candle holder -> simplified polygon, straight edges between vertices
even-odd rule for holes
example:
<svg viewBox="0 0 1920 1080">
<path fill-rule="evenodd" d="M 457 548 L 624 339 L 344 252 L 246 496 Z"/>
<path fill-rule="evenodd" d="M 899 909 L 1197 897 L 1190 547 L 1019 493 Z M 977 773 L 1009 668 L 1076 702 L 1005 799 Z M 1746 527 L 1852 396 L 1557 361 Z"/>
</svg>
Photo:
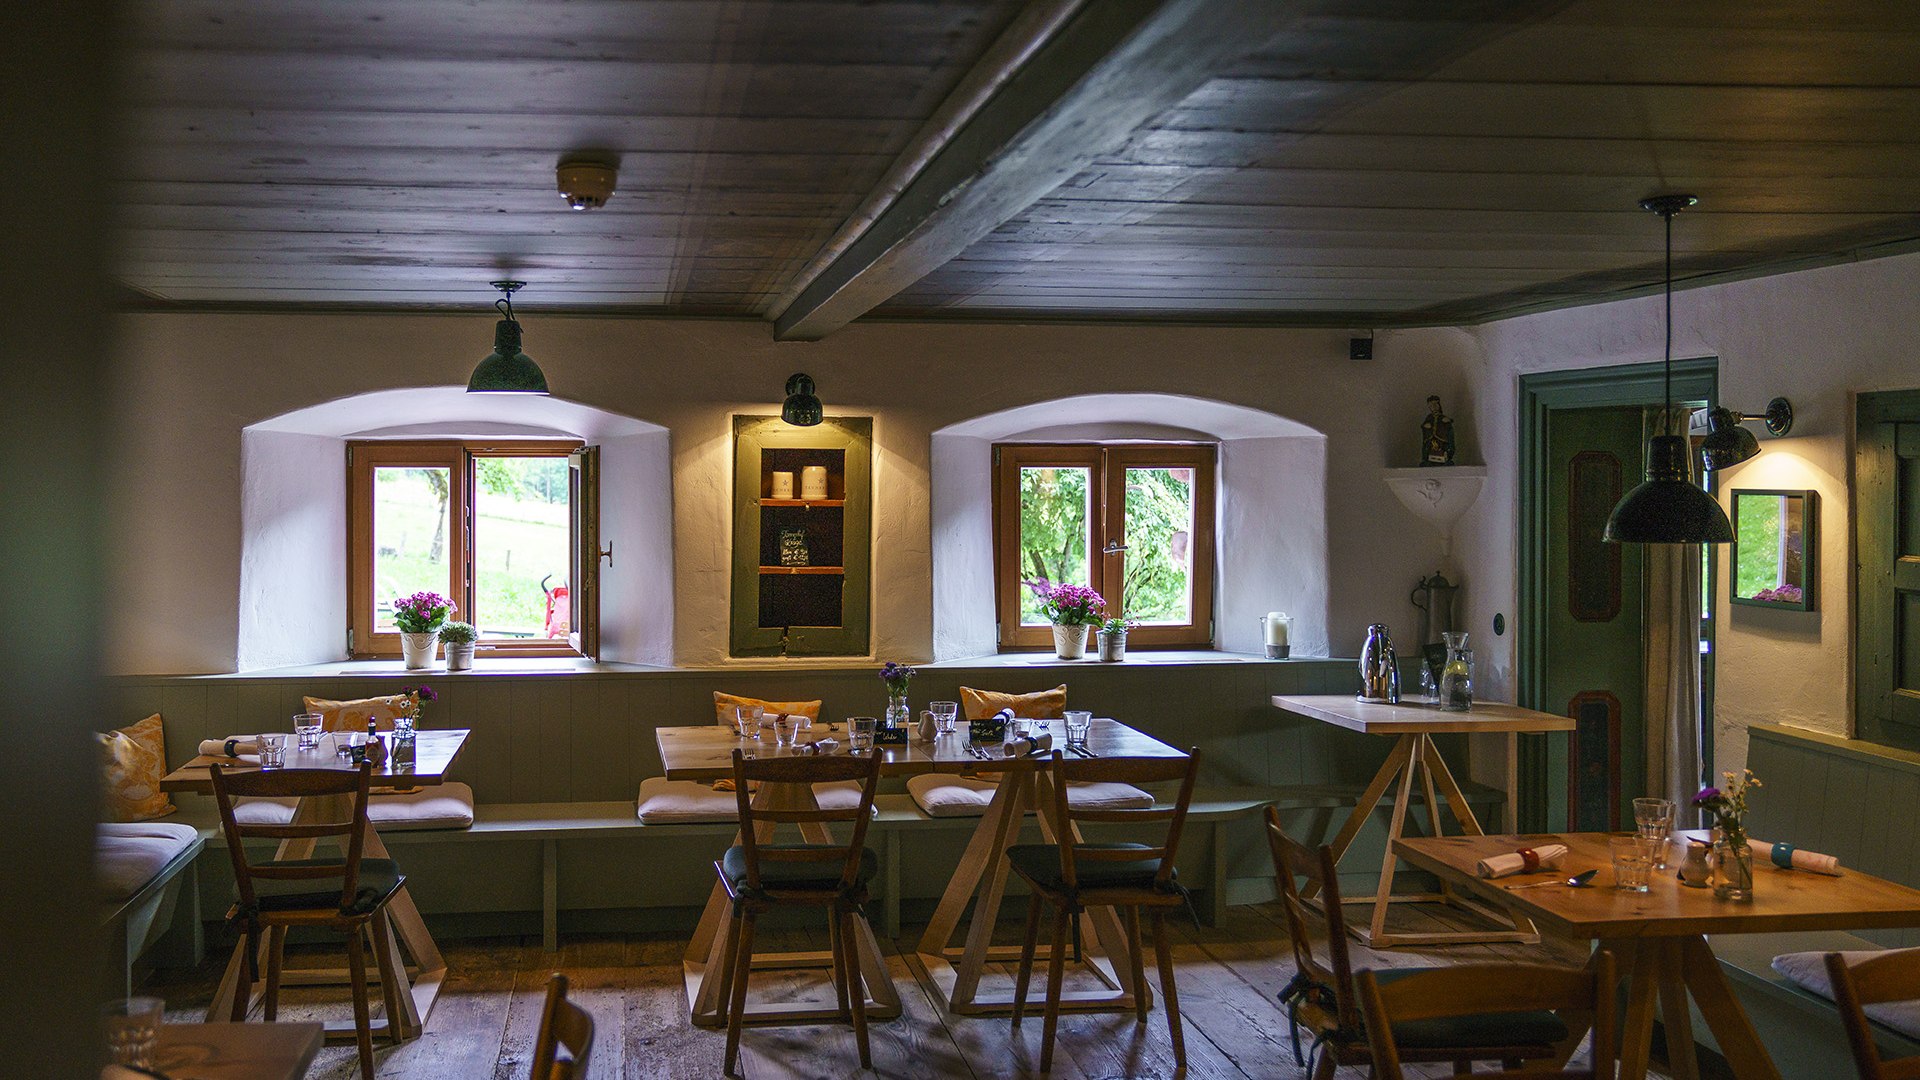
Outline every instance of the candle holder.
<svg viewBox="0 0 1920 1080">
<path fill-rule="evenodd" d="M 1293 619 L 1285 613 L 1276 611 L 1261 617 L 1259 621 L 1262 627 L 1265 643 L 1266 656 L 1270 659 L 1282 659 L 1290 657 L 1290 643 Z"/>
</svg>

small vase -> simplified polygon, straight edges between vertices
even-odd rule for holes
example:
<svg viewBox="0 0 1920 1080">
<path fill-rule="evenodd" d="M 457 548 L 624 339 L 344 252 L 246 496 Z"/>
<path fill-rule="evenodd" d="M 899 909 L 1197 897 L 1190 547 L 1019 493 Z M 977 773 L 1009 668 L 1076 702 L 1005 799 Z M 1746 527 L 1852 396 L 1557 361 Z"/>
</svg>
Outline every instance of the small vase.
<svg viewBox="0 0 1920 1080">
<path fill-rule="evenodd" d="M 1716 832 L 1713 848 L 1712 879 L 1715 898 L 1737 902 L 1750 902 L 1753 898 L 1754 881 L 1751 848 L 1743 837 L 1732 843 Z"/>
<path fill-rule="evenodd" d="M 447 642 L 442 644 L 446 666 L 449 671 L 468 670 L 472 668 L 475 649 L 475 642 L 455 643 Z"/>
<path fill-rule="evenodd" d="M 1103 630 L 1096 633 L 1100 660 L 1104 662 L 1119 662 L 1125 659 L 1127 631 L 1109 631 Z"/>
<path fill-rule="evenodd" d="M 889 691 L 888 702 L 884 716 L 885 726 L 889 728 L 904 728 L 911 724 L 911 712 L 906 694 Z"/>
<path fill-rule="evenodd" d="M 401 633 L 403 656 L 406 669 L 411 670 L 425 669 L 431 665 L 438 640 L 436 631 L 422 633 Z"/>
<path fill-rule="evenodd" d="M 1054 624 L 1052 628 L 1057 658 L 1071 660 L 1083 659 L 1085 653 L 1089 628 L 1088 624 Z"/>
</svg>

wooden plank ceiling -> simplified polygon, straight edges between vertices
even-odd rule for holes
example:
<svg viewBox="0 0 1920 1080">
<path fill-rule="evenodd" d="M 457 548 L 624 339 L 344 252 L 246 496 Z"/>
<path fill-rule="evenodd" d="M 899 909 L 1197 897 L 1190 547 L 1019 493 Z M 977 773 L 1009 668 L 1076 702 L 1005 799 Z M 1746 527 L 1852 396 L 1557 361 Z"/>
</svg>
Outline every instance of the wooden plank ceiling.
<svg viewBox="0 0 1920 1080">
<path fill-rule="evenodd" d="M 1068 86 L 1083 68 L 1122 85 L 1153 61 L 1116 50 L 1106 66 L 1029 51 L 1025 76 L 950 137 L 919 176 L 943 180 L 910 221 L 842 229 L 940 106 L 1017 22 L 1019 2 L 470 2 L 142 0 L 130 90 L 131 148 L 122 182 L 125 282 L 160 306 L 479 307 L 502 272 L 527 279 L 526 308 L 746 315 L 805 322 L 815 276 L 862 282 L 866 295 L 820 332 L 866 310 L 900 317 L 1159 318 L 1368 326 L 1469 322 L 1530 308 L 1616 296 L 1657 279 L 1661 228 L 1635 201 L 1656 191 L 1694 191 L 1703 203 L 1675 224 L 1678 270 L 1693 280 L 1901 250 L 1920 230 L 1920 4 L 1851 0 L 1575 0 L 1559 3 L 1326 0 L 1282 4 L 1277 28 L 1199 73 L 1146 122 L 1069 147 L 1008 125 L 1005 96 L 1055 86 L 1026 111 L 1086 109 Z M 620 190 L 603 211 L 571 213 L 553 190 L 553 165 L 576 149 L 618 157 Z M 1131 6 L 1142 27 L 1207 25 L 1208 0 L 1094 0 Z M 886 228 L 954 237 L 951 250 L 887 272 Z M 1061 181 L 1024 194 L 1004 164 L 1044 152 Z"/>
</svg>

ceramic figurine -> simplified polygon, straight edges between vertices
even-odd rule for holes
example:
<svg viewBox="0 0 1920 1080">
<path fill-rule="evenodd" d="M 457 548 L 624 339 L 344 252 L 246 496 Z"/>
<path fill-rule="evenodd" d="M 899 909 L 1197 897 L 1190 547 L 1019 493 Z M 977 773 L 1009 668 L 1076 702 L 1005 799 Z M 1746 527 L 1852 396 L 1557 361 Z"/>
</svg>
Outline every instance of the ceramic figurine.
<svg viewBox="0 0 1920 1080">
<path fill-rule="evenodd" d="M 1440 397 L 1434 395 L 1427 398 L 1429 413 L 1422 423 L 1422 451 L 1420 465 L 1425 466 L 1446 466 L 1455 463 L 1455 439 L 1452 419 L 1444 414 Z"/>
</svg>

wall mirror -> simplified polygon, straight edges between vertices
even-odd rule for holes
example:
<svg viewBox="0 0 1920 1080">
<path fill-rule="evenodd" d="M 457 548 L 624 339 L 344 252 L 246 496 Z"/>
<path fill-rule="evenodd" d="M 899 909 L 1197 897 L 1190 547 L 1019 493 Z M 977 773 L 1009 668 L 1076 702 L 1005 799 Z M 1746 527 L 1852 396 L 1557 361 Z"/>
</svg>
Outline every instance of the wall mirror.
<svg viewBox="0 0 1920 1080">
<path fill-rule="evenodd" d="M 1731 555 L 1731 603 L 1796 610 L 1813 610 L 1815 601 L 1817 493 L 1811 490 L 1797 491 L 1737 489 L 1732 492 L 1735 539 Z"/>
</svg>

